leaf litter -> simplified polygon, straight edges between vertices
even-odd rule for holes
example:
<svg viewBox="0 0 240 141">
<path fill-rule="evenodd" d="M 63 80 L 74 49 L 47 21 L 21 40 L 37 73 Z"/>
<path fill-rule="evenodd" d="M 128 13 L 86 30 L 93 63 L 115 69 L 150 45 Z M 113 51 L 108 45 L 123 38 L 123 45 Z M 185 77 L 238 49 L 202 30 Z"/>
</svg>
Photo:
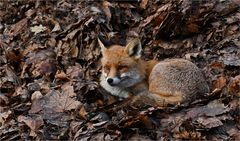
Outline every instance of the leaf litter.
<svg viewBox="0 0 240 141">
<path fill-rule="evenodd" d="M 177 1 L 171 0 L 112 1 L 108 0 L 92 1 L 73 1 L 69 0 L 57 1 L 0 1 L 0 8 L 0 140 L 17 140 L 21 139 L 30 140 L 114 140 L 174 140 L 178 139 L 195 140 L 240 140 L 240 101 L 240 67 L 239 63 L 240 49 L 239 25 L 240 21 L 240 9 L 238 0 L 230 0 L 226 1 L 220 0 L 199 1 L 181 0 Z M 99 60 L 101 56 L 96 39 L 98 35 L 102 35 L 112 43 L 124 45 L 132 38 L 139 37 L 143 45 L 143 58 L 147 60 L 152 59 L 161 60 L 167 58 L 184 58 L 193 62 L 202 69 L 211 88 L 210 93 L 188 105 L 173 105 L 167 108 L 130 105 L 126 106 L 126 102 L 117 100 L 100 87 L 99 80 L 101 67 Z"/>
</svg>

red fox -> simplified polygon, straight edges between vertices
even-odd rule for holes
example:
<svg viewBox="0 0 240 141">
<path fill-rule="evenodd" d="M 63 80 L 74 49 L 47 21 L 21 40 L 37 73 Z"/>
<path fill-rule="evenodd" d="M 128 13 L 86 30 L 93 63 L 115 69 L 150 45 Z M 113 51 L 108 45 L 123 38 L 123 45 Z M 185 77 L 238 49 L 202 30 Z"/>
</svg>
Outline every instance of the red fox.
<svg viewBox="0 0 240 141">
<path fill-rule="evenodd" d="M 169 104 L 177 104 L 185 102 L 193 101 L 198 95 L 208 93 L 209 89 L 208 85 L 203 75 L 198 67 L 190 61 L 182 59 L 170 59 L 158 62 L 157 60 L 145 61 L 141 58 L 142 49 L 140 40 L 137 37 L 130 42 L 124 47 L 119 45 L 112 45 L 108 47 L 104 45 L 104 41 L 98 38 L 98 42 L 101 48 L 102 58 L 101 57 L 102 70 L 102 74 L 100 79 L 100 83 L 102 87 L 113 95 L 117 96 L 121 98 L 127 98 L 131 96 L 135 96 L 139 98 L 143 98 L 147 101 L 151 102 L 147 104 L 150 104 L 160 106 L 165 106 Z"/>
</svg>

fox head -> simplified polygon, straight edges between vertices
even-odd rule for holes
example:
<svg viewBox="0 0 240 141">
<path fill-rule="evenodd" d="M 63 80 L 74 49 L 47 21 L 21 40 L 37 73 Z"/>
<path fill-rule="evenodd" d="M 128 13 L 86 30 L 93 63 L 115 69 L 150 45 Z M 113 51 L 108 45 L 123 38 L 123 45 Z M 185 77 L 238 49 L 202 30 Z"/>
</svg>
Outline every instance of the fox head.
<svg viewBox="0 0 240 141">
<path fill-rule="evenodd" d="M 140 60 L 142 50 L 141 43 L 139 39 L 134 39 L 130 42 L 124 47 L 119 45 L 112 45 L 108 47 L 104 45 L 104 44 L 98 37 L 98 42 L 101 48 L 102 57 L 101 61 L 102 65 L 102 69 L 101 84 L 104 87 L 116 87 L 127 88 L 132 86 L 140 82 L 145 78 L 144 74 L 143 70 L 144 70 L 140 64 L 141 58 Z"/>
</svg>

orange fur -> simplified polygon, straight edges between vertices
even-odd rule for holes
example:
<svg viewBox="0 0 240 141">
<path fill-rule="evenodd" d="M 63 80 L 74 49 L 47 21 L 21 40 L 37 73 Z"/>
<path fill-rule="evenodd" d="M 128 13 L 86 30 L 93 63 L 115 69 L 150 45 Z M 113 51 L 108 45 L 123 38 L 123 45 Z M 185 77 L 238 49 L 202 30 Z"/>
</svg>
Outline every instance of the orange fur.
<svg viewBox="0 0 240 141">
<path fill-rule="evenodd" d="M 99 43 L 102 49 L 102 57 L 101 61 L 103 69 L 102 68 L 101 84 L 104 88 L 112 94 L 121 97 L 126 98 L 131 95 L 135 95 L 136 97 L 134 101 L 145 100 L 150 102 L 150 104 L 161 106 L 165 106 L 167 104 L 175 104 L 184 102 L 191 101 L 199 95 L 197 94 L 203 94 L 208 92 L 209 90 L 208 86 L 200 70 L 194 64 L 189 61 L 182 59 L 171 59 L 158 62 L 154 60 L 149 61 L 145 61 L 140 58 L 141 54 L 141 44 L 138 39 L 134 39 L 125 47 L 117 45 L 114 45 L 107 48 L 99 41 Z"/>
</svg>

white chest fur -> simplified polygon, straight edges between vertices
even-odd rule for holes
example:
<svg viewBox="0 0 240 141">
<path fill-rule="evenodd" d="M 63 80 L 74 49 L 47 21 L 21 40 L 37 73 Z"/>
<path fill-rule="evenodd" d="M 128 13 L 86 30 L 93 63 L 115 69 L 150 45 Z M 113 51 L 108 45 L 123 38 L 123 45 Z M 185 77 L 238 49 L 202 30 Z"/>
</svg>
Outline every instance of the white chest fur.
<svg viewBox="0 0 240 141">
<path fill-rule="evenodd" d="M 116 96 L 123 98 L 128 98 L 129 96 L 129 92 L 123 89 L 124 88 L 114 87 L 110 86 L 103 77 L 102 75 L 101 80 L 101 82 L 100 83 L 103 88 L 113 95 Z"/>
</svg>

